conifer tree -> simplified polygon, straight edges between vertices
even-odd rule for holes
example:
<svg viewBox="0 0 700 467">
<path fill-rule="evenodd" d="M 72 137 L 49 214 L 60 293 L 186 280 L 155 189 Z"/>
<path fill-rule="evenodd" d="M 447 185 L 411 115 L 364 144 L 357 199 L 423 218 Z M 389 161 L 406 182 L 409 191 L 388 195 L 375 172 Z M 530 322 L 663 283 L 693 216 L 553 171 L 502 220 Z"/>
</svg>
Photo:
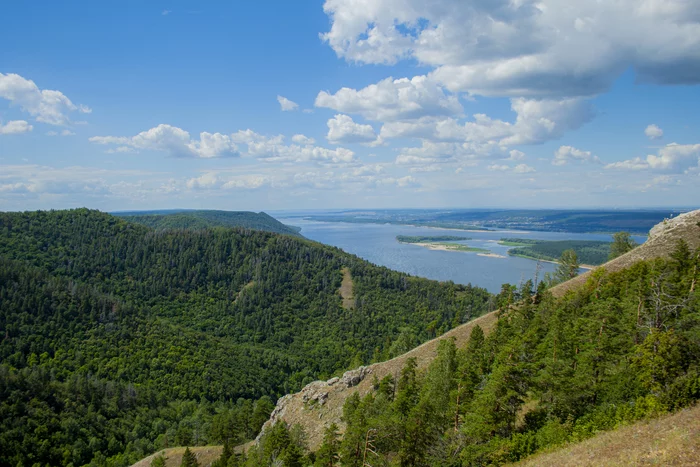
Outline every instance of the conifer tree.
<svg viewBox="0 0 700 467">
<path fill-rule="evenodd" d="M 322 444 L 316 454 L 316 460 L 314 464 L 315 467 L 335 467 L 339 459 L 339 438 L 338 427 L 334 422 L 325 430 Z"/>
<path fill-rule="evenodd" d="M 199 467 L 199 463 L 195 455 L 187 446 L 183 455 L 180 467 Z"/>
<path fill-rule="evenodd" d="M 630 251 L 635 248 L 637 244 L 631 237 L 630 232 L 618 232 L 613 235 L 613 241 L 610 246 L 610 252 L 608 260 L 611 260 L 620 256 Z"/>
</svg>

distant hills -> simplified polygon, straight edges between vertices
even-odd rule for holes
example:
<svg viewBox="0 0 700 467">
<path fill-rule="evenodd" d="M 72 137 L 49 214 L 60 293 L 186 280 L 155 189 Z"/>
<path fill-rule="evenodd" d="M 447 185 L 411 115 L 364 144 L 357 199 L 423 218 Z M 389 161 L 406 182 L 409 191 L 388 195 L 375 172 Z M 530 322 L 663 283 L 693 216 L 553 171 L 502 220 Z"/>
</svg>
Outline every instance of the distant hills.
<svg viewBox="0 0 700 467">
<path fill-rule="evenodd" d="M 304 215 L 306 219 L 330 222 L 368 223 L 407 225 L 469 230 L 507 229 L 512 230 L 587 233 L 612 233 L 622 231 L 644 235 L 655 225 L 667 218 L 679 215 L 683 211 L 673 210 L 558 210 L 547 209 L 537 210 L 477 209 L 447 209 L 443 210 L 431 209 L 393 209 L 389 210 L 356 210 Z"/>
<path fill-rule="evenodd" d="M 112 214 L 128 221 L 145 225 L 158 230 L 171 229 L 199 229 L 215 227 L 225 227 L 250 229 L 295 236 L 300 236 L 300 228 L 286 225 L 263 212 L 258 213 L 245 211 L 195 210 L 177 210 L 169 211 L 145 211 L 117 212 Z"/>
</svg>

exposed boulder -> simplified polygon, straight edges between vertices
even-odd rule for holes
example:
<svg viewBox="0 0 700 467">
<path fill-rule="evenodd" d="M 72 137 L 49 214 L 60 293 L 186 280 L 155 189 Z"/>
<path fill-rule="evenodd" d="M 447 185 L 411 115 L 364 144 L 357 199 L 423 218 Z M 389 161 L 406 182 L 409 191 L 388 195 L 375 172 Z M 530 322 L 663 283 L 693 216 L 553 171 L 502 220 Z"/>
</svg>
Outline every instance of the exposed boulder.
<svg viewBox="0 0 700 467">
<path fill-rule="evenodd" d="M 340 381 L 349 388 L 358 385 L 372 370 L 368 367 L 362 366 L 356 369 L 348 371 L 344 373 Z"/>
</svg>

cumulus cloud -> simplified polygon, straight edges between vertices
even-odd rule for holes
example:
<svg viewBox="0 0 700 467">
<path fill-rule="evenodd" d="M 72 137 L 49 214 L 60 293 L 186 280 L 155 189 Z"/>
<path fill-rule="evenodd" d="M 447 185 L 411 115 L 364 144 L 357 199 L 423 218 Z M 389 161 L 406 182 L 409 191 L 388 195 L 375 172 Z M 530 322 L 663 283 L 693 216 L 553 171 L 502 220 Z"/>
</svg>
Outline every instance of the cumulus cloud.
<svg viewBox="0 0 700 467">
<path fill-rule="evenodd" d="M 517 150 L 512 150 L 509 152 L 510 156 L 509 159 L 515 161 L 522 160 L 525 158 L 525 154 L 521 151 Z"/>
<path fill-rule="evenodd" d="M 294 111 L 298 109 L 298 104 L 278 94 L 277 98 L 278 102 L 280 105 L 282 111 Z"/>
<path fill-rule="evenodd" d="M 114 145 L 141 150 L 149 150 L 165 152 L 175 157 L 186 157 L 209 158 L 239 155 L 237 146 L 227 134 L 201 132 L 199 140 L 192 139 L 187 131 L 180 128 L 165 124 L 161 124 L 131 137 L 103 136 L 97 136 L 89 138 L 91 142 L 104 145 Z"/>
<path fill-rule="evenodd" d="M 593 118 L 593 110 L 588 100 L 579 98 L 555 100 L 549 99 L 531 99 L 517 98 L 511 100 L 511 109 L 517 115 L 513 123 L 501 120 L 493 119 L 483 114 L 474 114 L 474 120 L 461 124 L 456 119 L 447 119 L 435 122 L 432 138 L 443 141 L 463 141 L 479 143 L 496 142 L 502 145 L 538 144 L 561 137 L 567 132 L 578 128 Z M 419 130 L 425 134 L 425 128 Z"/>
<path fill-rule="evenodd" d="M 507 159 L 509 156 L 508 148 L 497 143 L 493 142 L 489 142 L 481 144 L 471 143 L 459 143 L 435 142 L 423 140 L 421 146 L 402 149 L 395 162 L 399 165 L 427 165 L 458 162 L 463 163 L 471 161 L 495 159 Z"/>
<path fill-rule="evenodd" d="M 331 29 L 321 36 L 339 56 L 351 62 L 392 64 L 400 60 L 411 59 L 434 68 L 433 77 L 451 90 L 491 96 L 532 97 L 592 96 L 607 90 L 615 79 L 629 68 L 634 68 L 640 81 L 663 84 L 700 83 L 700 17 L 696 0 L 622 0 L 615 2 L 601 2 L 540 0 L 476 2 L 404 0 L 326 0 L 324 10 L 331 20 Z"/>
<path fill-rule="evenodd" d="M 376 140 L 376 135 L 371 125 L 355 123 L 352 118 L 346 115 L 338 114 L 327 121 L 328 130 L 327 137 L 328 141 L 334 144 L 343 143 L 367 143 Z"/>
<path fill-rule="evenodd" d="M 536 172 L 534 168 L 529 166 L 526 164 L 517 164 L 512 170 L 516 173 L 529 173 Z"/>
<path fill-rule="evenodd" d="M 244 155 L 269 162 L 313 162 L 321 164 L 349 164 L 357 162 L 353 151 L 340 147 L 333 149 L 329 149 L 308 144 L 301 145 L 297 144 L 286 145 L 284 135 L 278 135 L 270 137 L 264 136 L 249 129 L 239 131 L 231 136 L 232 141 L 247 145 L 247 151 Z"/>
<path fill-rule="evenodd" d="M 293 142 L 302 145 L 311 145 L 315 144 L 315 139 L 310 137 L 308 137 L 302 134 L 296 134 L 291 137 Z"/>
<path fill-rule="evenodd" d="M 197 177 L 186 180 L 186 188 L 193 190 L 222 189 L 224 190 L 247 189 L 256 189 L 271 184 L 271 179 L 264 175 L 253 174 L 249 175 L 227 176 L 219 174 L 215 172 L 209 172 Z"/>
<path fill-rule="evenodd" d="M 348 88 L 342 88 L 334 94 L 323 91 L 319 93 L 315 101 L 315 106 L 328 108 L 345 113 L 359 114 L 368 120 L 381 121 L 391 121 L 415 119 L 427 116 L 448 116 L 461 115 L 463 111 L 462 106 L 456 96 L 445 93 L 444 89 L 434 81 L 425 76 L 417 76 L 411 79 L 406 78 L 398 79 L 388 78 L 359 90 Z"/>
<path fill-rule="evenodd" d="M 682 145 L 675 143 L 671 143 L 660 149 L 656 155 L 647 155 L 645 159 L 638 157 L 633 159 L 612 163 L 605 166 L 606 169 L 637 170 L 650 170 L 662 172 L 677 173 L 684 173 L 692 169 L 697 169 L 700 165 L 700 144 Z"/>
<path fill-rule="evenodd" d="M 600 159 L 589 151 L 580 150 L 571 146 L 560 146 L 556 152 L 555 150 L 555 156 L 552 162 L 553 165 L 558 166 L 562 166 L 567 164 L 572 161 L 600 163 Z"/>
<path fill-rule="evenodd" d="M 40 89 L 32 80 L 26 79 L 19 75 L 10 73 L 6 74 L 0 73 L 0 98 L 8 100 L 11 104 L 19 106 L 21 110 L 30 114 L 39 122 L 55 125 L 64 125 L 70 122 L 68 113 L 75 111 L 83 113 L 90 113 L 92 109 L 83 105 L 77 106 L 67 97 L 61 91 Z"/>
<path fill-rule="evenodd" d="M 654 140 L 659 139 L 663 137 L 663 130 L 655 124 L 650 124 L 652 125 L 647 126 L 645 130 L 645 134 L 650 140 Z"/>
<path fill-rule="evenodd" d="M 5 124 L 0 123 L 0 135 L 5 134 L 16 134 L 29 132 L 33 130 L 33 126 L 27 122 L 23 120 L 17 120 L 13 121 L 9 121 Z"/>
<path fill-rule="evenodd" d="M 519 164 L 513 167 L 503 164 L 492 164 L 487 167 L 488 170 L 492 171 L 511 172 L 519 174 L 522 174 L 535 172 L 535 169 L 525 164 Z"/>
</svg>

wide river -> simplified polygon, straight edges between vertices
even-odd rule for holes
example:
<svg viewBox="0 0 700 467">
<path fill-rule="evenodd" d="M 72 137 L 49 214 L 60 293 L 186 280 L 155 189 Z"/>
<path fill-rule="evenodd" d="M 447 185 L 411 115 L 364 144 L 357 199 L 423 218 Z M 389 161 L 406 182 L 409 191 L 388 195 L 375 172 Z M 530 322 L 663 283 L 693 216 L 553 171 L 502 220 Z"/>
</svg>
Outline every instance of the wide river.
<svg viewBox="0 0 700 467">
<path fill-rule="evenodd" d="M 547 240 L 594 240 L 611 241 L 610 235 L 543 232 L 527 231 L 469 231 L 384 224 L 364 224 L 310 221 L 296 217 L 288 219 L 281 215 L 277 219 L 286 224 L 302 227 L 301 233 L 307 238 L 336 247 L 376 264 L 413 275 L 441 281 L 450 280 L 456 283 L 481 286 L 494 293 L 499 292 L 503 283 L 519 284 L 522 280 L 535 279 L 537 261 L 506 255 L 509 247 L 498 245 L 497 240 L 506 237 L 516 237 Z M 396 239 L 396 235 L 424 236 L 450 235 L 468 237 L 472 239 L 466 242 L 469 246 L 487 249 L 503 258 L 481 256 L 473 252 L 445 251 L 431 250 L 422 246 L 399 243 Z M 540 277 L 545 273 L 554 271 L 556 265 L 543 262 Z M 634 237 L 637 242 L 642 243 L 646 237 Z"/>
</svg>

